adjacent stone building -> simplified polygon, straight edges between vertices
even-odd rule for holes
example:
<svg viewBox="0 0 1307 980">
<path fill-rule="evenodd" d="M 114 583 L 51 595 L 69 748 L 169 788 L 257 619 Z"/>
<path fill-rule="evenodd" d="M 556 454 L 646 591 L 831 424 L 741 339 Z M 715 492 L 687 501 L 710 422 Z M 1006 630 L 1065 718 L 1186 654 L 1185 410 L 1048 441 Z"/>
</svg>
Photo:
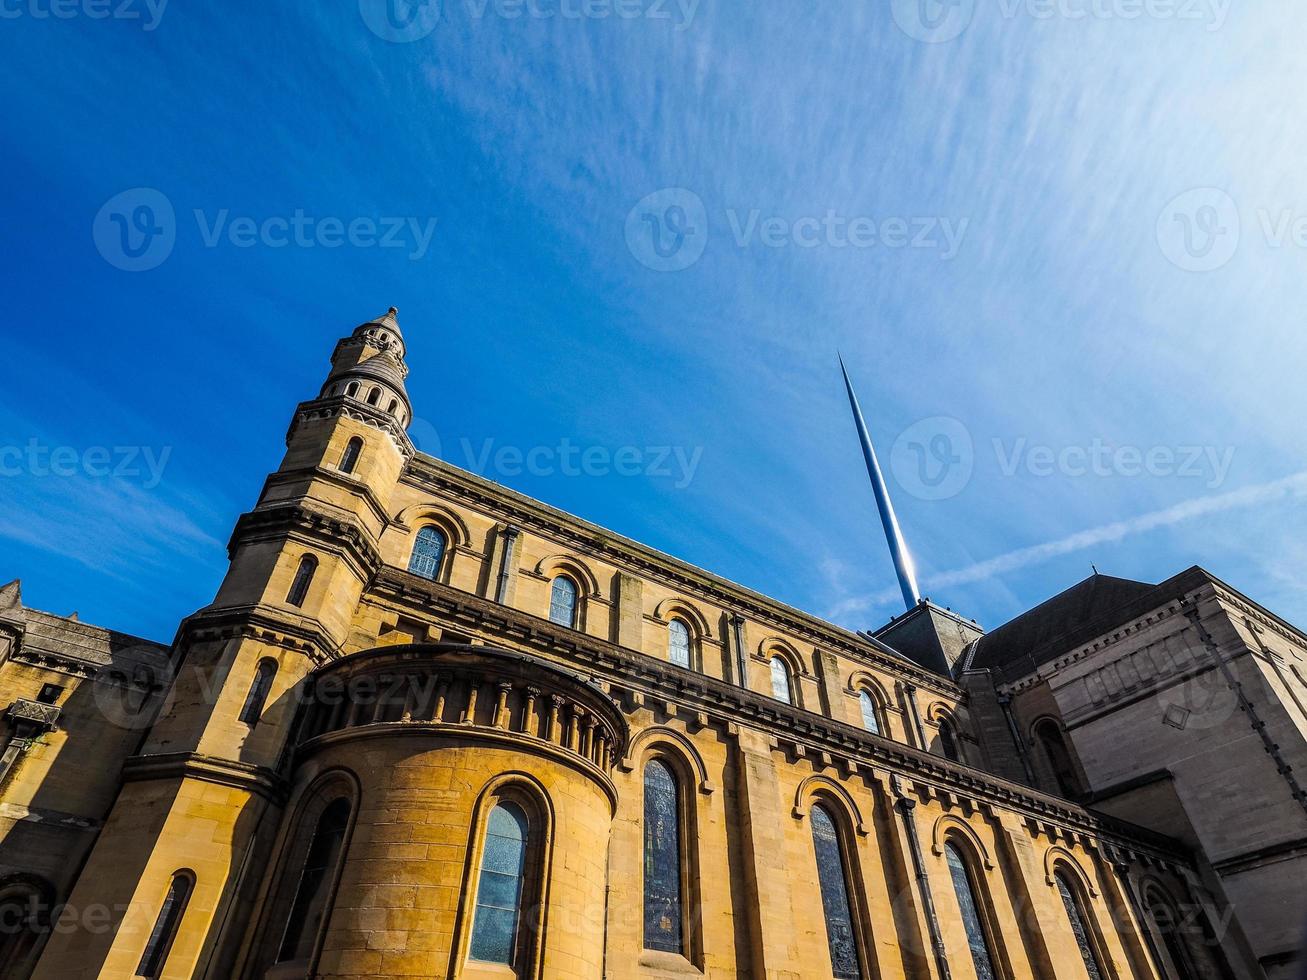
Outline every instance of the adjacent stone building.
<svg viewBox="0 0 1307 980">
<path fill-rule="evenodd" d="M 677 978 L 896 980 L 1279 980 L 1293 976 L 1307 884 L 1307 801 L 1295 775 L 1307 761 L 1307 637 L 1198 568 L 1156 586 L 1096 576 L 992 632 L 927 601 L 875 632 L 852 633 L 413 450 L 404 340 L 393 309 L 338 343 L 322 391 L 295 411 L 284 460 L 231 535 L 229 571 L 213 602 L 184 620 L 169 647 L 25 608 L 16 582 L 0 591 L 0 978 Z"/>
</svg>

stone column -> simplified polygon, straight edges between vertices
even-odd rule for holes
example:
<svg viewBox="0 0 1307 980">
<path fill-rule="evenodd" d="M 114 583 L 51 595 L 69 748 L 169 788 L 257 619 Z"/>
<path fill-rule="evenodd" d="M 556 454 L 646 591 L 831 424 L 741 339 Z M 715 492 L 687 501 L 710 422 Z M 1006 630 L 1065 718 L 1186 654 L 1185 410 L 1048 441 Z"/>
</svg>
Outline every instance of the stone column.
<svg viewBox="0 0 1307 980">
<path fill-rule="evenodd" d="M 799 980 L 803 976 L 802 961 L 794 941 L 794 919 L 788 873 L 785 863 L 786 848 L 783 834 L 786 812 L 768 738 L 762 733 L 740 727 L 737 736 L 737 776 L 747 901 L 746 906 L 753 976 L 758 980 Z"/>
</svg>

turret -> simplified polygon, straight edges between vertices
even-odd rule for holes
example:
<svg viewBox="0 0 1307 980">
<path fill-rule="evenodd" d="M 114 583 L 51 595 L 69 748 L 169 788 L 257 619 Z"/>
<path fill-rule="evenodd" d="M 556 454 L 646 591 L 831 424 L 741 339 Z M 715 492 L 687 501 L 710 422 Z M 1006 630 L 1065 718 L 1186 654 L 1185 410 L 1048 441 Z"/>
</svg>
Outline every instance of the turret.
<svg viewBox="0 0 1307 980">
<path fill-rule="evenodd" d="M 287 790 L 283 765 L 306 677 L 319 664 L 341 657 L 363 590 L 382 563 L 378 545 L 401 469 L 414 451 L 404 430 L 413 413 L 405 389 L 405 345 L 393 310 L 361 325 L 336 345 L 329 374 L 317 397 L 297 406 L 287 434 L 285 457 L 266 481 L 256 506 L 238 519 L 228 547 L 230 567 L 214 601 L 181 624 L 173 655 L 176 675 L 162 712 L 137 754 L 124 765 L 124 787 L 73 894 L 74 906 L 116 909 L 111 925 L 93 938 L 55 936 L 43 958 L 41 977 L 71 976 L 90 958 L 103 965 L 102 975 L 127 976 L 146 968 L 140 956 L 159 913 L 157 901 L 181 886 L 187 895 L 188 938 L 169 952 L 169 974 L 196 976 L 202 951 L 196 937 L 208 937 L 211 927 L 239 936 L 247 907 L 230 899 L 229 888 L 245 889 L 244 882 L 228 882 L 225 871 L 263 860 L 254 832 L 267 808 L 279 808 Z M 226 975 L 224 965 L 213 963 L 211 975 Z"/>
</svg>

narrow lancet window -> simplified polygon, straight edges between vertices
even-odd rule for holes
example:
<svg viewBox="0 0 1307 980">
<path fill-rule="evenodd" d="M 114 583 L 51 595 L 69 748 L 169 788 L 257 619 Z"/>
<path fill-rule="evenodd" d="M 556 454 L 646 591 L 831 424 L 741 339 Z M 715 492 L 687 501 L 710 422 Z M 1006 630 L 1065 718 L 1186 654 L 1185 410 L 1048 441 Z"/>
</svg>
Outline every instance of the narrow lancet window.
<svg viewBox="0 0 1307 980">
<path fill-rule="evenodd" d="M 685 623 L 678 619 L 672 619 L 669 624 L 668 630 L 669 636 L 669 658 L 671 662 L 683 667 L 690 667 L 690 633 Z"/>
<path fill-rule="evenodd" d="M 277 662 L 270 658 L 265 658 L 259 662 L 254 679 L 239 717 L 242 722 L 251 725 L 257 724 L 261 716 L 277 670 Z"/>
<path fill-rule="evenodd" d="M 1066 910 L 1070 925 L 1090 980 L 1103 980 L 1103 974 L 1090 931 L 1090 926 L 1085 915 L 1078 893 L 1066 879 L 1064 873 L 1059 871 L 1055 876 L 1056 884 Z"/>
<path fill-rule="evenodd" d="M 680 813 L 678 784 L 675 776 L 665 764 L 655 759 L 646 766 L 644 777 L 644 948 L 684 955 Z"/>
<path fill-rule="evenodd" d="M 363 440 L 358 437 L 353 437 L 348 442 L 341 458 L 339 468 L 342 473 L 349 474 L 353 473 L 358 463 L 363 446 Z"/>
<path fill-rule="evenodd" d="M 179 872 L 174 875 L 134 976 L 157 980 L 162 976 L 167 957 L 176 935 L 192 889 L 193 880 L 189 872 Z"/>
<path fill-rule="evenodd" d="M 287 595 L 287 602 L 292 605 L 300 607 L 304 604 L 318 564 L 317 559 L 311 555 L 304 555 L 301 560 Z"/>
<path fill-rule="evenodd" d="M 859 699 L 864 727 L 867 731 L 877 734 L 881 734 L 881 727 L 879 721 L 877 706 L 875 699 L 868 691 L 862 690 L 859 695 Z"/>
<path fill-rule="evenodd" d="M 978 980 L 997 980 L 988 938 L 981 919 L 982 910 L 968 863 L 954 843 L 948 843 L 945 848 L 949 869 L 973 963 Z"/>
<path fill-rule="evenodd" d="M 848 878 L 839 834 L 834 819 L 825 807 L 819 804 L 813 807 L 811 817 L 815 854 L 833 976 L 837 980 L 861 980 L 862 974 L 859 959 L 847 884 Z"/>
<path fill-rule="evenodd" d="M 569 627 L 574 627 L 576 622 L 577 588 L 574 582 L 565 576 L 559 576 L 554 579 L 551 586 L 549 618 L 552 622 Z"/>
<path fill-rule="evenodd" d="M 775 656 L 771 659 L 770 667 L 773 696 L 778 700 L 788 704 L 792 704 L 792 694 L 790 674 L 789 668 L 781 657 Z"/>
<path fill-rule="evenodd" d="M 488 819 L 481 864 L 470 950 L 471 959 L 510 966 L 516 962 L 524 876 L 529 830 L 526 814 L 515 803 L 503 802 L 495 806 Z"/>
<path fill-rule="evenodd" d="M 323 811 L 317 823 L 299 879 L 278 957 L 278 962 L 308 960 L 311 956 L 319 934 L 330 912 L 331 887 L 343 850 L 351 809 L 349 801 L 343 797 L 332 801 Z"/>
<path fill-rule="evenodd" d="M 938 740 L 940 752 L 944 757 L 954 761 L 960 761 L 956 737 L 952 723 L 946 719 L 941 718 L 938 723 Z"/>
</svg>

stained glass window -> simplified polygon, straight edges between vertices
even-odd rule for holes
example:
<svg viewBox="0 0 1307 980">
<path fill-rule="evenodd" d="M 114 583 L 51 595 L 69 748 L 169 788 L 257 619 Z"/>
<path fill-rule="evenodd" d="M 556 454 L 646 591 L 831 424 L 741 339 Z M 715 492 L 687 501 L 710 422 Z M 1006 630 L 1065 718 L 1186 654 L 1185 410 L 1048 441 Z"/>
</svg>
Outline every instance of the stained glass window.
<svg viewBox="0 0 1307 980">
<path fill-rule="evenodd" d="M 812 808 L 811 821 L 818 875 L 833 975 L 836 980 L 861 980 L 862 975 L 853 926 L 841 844 L 835 823 L 827 809 L 819 804 Z"/>
<path fill-rule="evenodd" d="M 1059 872 L 1055 877 L 1057 887 L 1067 912 L 1068 918 L 1090 980 L 1102 980 L 1103 974 L 1098 961 L 1097 953 L 1093 946 L 1089 933 L 1089 926 L 1085 919 L 1077 893 L 1073 889 L 1065 879 L 1063 874 Z"/>
<path fill-rule="evenodd" d="M 439 574 L 441 562 L 446 545 L 446 539 L 439 529 L 432 526 L 426 526 L 419 531 L 416 537 L 409 565 L 409 572 L 427 579 L 436 580 Z"/>
<path fill-rule="evenodd" d="M 778 656 L 772 658 L 770 665 L 773 694 L 776 699 L 788 704 L 792 703 L 792 696 L 789 670 L 784 661 Z"/>
<path fill-rule="evenodd" d="M 659 760 L 651 760 L 646 767 L 644 777 L 644 948 L 684 954 L 682 927 L 681 854 L 679 799 L 677 781 L 670 769 Z"/>
<path fill-rule="evenodd" d="M 512 802 L 502 802 L 491 811 L 487 824 L 470 950 L 471 957 L 480 961 L 512 965 L 515 958 L 528 833 L 526 814 Z"/>
<path fill-rule="evenodd" d="M 301 559 L 287 596 L 287 603 L 298 607 L 302 606 L 305 600 L 317 566 L 317 559 L 311 555 L 305 555 Z"/>
<path fill-rule="evenodd" d="M 299 879 L 277 962 L 309 959 L 329 911 L 329 896 L 332 879 L 342 852 L 351 809 L 349 801 L 342 797 L 329 803 L 319 818 Z"/>
<path fill-rule="evenodd" d="M 877 710 L 877 706 L 874 698 L 868 691 L 862 690 L 859 695 L 863 724 L 867 731 L 877 734 L 881 733 Z"/>
<path fill-rule="evenodd" d="M 554 578 L 551 588 L 549 619 L 556 624 L 572 627 L 575 625 L 577 594 L 577 587 L 571 579 L 564 576 Z"/>
<path fill-rule="evenodd" d="M 690 636 L 688 628 L 682 620 L 672 619 L 669 624 L 669 657 L 672 663 L 685 667 L 690 667 Z"/>
<path fill-rule="evenodd" d="M 161 975 L 191 890 L 192 880 L 188 873 L 179 873 L 173 877 L 136 972 L 135 976 L 157 980 Z"/>
<path fill-rule="evenodd" d="M 996 980 L 997 974 L 994 968 L 987 937 L 982 924 L 979 904 L 965 859 L 954 844 L 948 843 L 945 848 L 950 873 L 978 980 Z"/>
<path fill-rule="evenodd" d="M 357 465 L 363 445 L 362 439 L 355 437 L 349 440 L 341 459 L 339 467 L 340 471 L 346 474 L 352 473 Z"/>
</svg>

